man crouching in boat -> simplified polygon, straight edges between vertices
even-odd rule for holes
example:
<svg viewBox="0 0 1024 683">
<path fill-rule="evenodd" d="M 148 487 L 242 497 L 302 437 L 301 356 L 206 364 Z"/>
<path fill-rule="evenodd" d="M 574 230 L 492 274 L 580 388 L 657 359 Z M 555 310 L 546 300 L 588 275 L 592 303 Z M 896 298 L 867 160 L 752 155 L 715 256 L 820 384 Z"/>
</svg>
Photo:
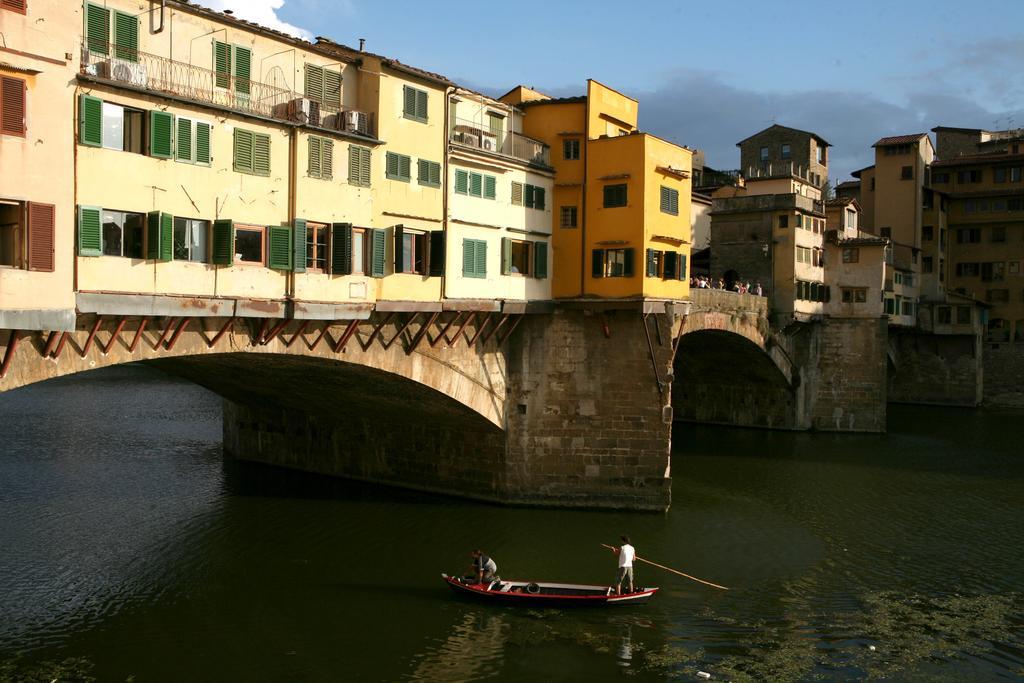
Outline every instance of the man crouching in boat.
<svg viewBox="0 0 1024 683">
<path fill-rule="evenodd" d="M 496 580 L 499 580 L 496 574 L 497 570 L 497 565 L 493 559 L 478 549 L 473 551 L 471 554 L 474 559 L 471 568 L 472 572 L 469 578 L 475 578 L 477 584 L 489 583 Z"/>
<path fill-rule="evenodd" d="M 622 547 L 613 550 L 618 557 L 618 570 L 615 590 L 616 594 L 621 594 L 622 583 L 626 580 L 628 581 L 628 593 L 634 593 L 633 561 L 635 556 L 635 549 L 630 543 L 629 536 L 623 535 L 620 538 L 622 542 Z"/>
</svg>

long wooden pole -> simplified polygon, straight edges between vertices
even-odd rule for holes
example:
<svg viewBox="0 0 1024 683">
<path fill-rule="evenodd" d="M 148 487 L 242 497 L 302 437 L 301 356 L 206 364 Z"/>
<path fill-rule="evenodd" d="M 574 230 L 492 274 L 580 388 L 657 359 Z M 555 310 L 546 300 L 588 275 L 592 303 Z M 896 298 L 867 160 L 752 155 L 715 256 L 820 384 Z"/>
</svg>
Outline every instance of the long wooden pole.
<svg viewBox="0 0 1024 683">
<path fill-rule="evenodd" d="M 730 590 L 729 588 L 700 579 L 677 570 L 645 559 L 637 555 L 634 559 L 659 568 L 676 574 L 692 580 L 709 586 L 723 590 Z M 616 547 L 601 543 L 601 545 L 606 548 L 615 551 Z"/>
</svg>

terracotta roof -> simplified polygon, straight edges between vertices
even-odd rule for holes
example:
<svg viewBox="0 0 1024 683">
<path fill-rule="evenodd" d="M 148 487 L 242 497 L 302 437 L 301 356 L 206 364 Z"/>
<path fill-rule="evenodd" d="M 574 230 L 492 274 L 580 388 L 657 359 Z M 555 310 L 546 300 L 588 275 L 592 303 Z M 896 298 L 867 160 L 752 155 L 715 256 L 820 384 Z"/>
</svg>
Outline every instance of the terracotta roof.
<svg viewBox="0 0 1024 683">
<path fill-rule="evenodd" d="M 315 46 L 335 55 L 358 59 L 365 56 L 380 59 L 383 65 L 425 79 L 449 86 L 454 86 L 455 83 L 442 74 L 432 72 L 405 64 L 395 59 L 378 54 L 359 50 L 349 46 L 337 43 L 328 38 L 318 36 Z"/>
<path fill-rule="evenodd" d="M 871 165 L 851 172 L 851 175 L 856 178 L 860 179 L 860 174 L 866 171 L 874 169 L 875 165 L 873 164 Z M 848 181 L 851 182 L 860 182 L 859 180 L 857 181 Z"/>
<path fill-rule="evenodd" d="M 947 127 L 949 126 L 938 126 L 931 128 L 932 132 L 948 131 L 967 132 L 974 133 L 987 132 L 983 129 L 973 128 Z"/>
<path fill-rule="evenodd" d="M 996 152 L 984 153 L 954 157 L 949 159 L 935 161 L 931 165 L 942 167 L 962 165 L 974 165 L 1005 161 L 1017 161 L 1024 160 L 1024 153 L 1011 154 L 1001 151 Z"/>
<path fill-rule="evenodd" d="M 855 199 L 851 197 L 835 197 L 830 199 L 825 202 L 826 206 L 844 206 L 851 203 L 856 203 Z"/>
<path fill-rule="evenodd" d="M 584 94 L 580 96 L 532 100 L 520 103 L 518 107 L 527 107 L 536 105 L 551 104 L 556 104 L 577 103 L 586 102 L 587 98 Z"/>
<path fill-rule="evenodd" d="M 743 143 L 768 131 L 775 129 L 780 129 L 796 133 L 813 137 L 826 146 L 832 146 L 831 144 L 815 133 L 780 125 L 781 124 L 773 124 L 773 125 L 754 134 L 735 144 L 739 146 Z"/>
<path fill-rule="evenodd" d="M 916 133 L 918 134 L 901 135 L 897 136 L 885 137 L 878 140 L 872 147 L 906 144 L 910 144 L 919 141 L 922 137 L 926 137 L 926 133 Z"/>
<path fill-rule="evenodd" d="M 859 237 L 855 238 L 838 239 L 837 243 L 842 246 L 883 246 L 889 243 L 890 239 L 879 237 Z"/>
<path fill-rule="evenodd" d="M 861 184 L 861 180 L 851 180 L 847 181 L 844 181 L 836 185 L 836 190 L 840 189 L 851 188 L 855 187 L 859 188 Z"/>
</svg>

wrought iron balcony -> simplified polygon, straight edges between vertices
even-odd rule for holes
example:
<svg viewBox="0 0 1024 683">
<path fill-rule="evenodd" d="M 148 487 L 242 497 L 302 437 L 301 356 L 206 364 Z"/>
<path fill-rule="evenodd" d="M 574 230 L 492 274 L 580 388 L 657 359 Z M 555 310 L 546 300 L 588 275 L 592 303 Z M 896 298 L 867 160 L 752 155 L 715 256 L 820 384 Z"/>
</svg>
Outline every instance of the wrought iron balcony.
<svg viewBox="0 0 1024 683">
<path fill-rule="evenodd" d="M 505 155 L 535 164 L 550 166 L 549 146 L 543 142 L 515 132 L 494 131 L 480 121 L 474 121 L 455 118 L 452 125 L 449 138 L 452 143 Z"/>
<path fill-rule="evenodd" d="M 332 107 L 304 97 L 294 91 L 254 80 L 189 64 L 111 44 L 99 43 L 94 40 L 83 40 L 81 73 L 157 93 L 164 93 L 245 113 L 333 130 L 345 131 L 371 137 L 375 136 L 375 122 L 373 114 L 350 109 Z"/>
</svg>

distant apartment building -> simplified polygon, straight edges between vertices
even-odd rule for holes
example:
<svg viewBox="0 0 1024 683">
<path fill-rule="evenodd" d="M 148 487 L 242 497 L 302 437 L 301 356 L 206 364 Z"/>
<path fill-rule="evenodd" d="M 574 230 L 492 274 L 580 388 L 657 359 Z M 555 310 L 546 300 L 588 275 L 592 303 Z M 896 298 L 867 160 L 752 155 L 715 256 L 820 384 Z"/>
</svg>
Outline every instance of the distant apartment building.
<svg viewBox="0 0 1024 683">
<path fill-rule="evenodd" d="M 550 146 L 555 179 L 550 201 L 552 216 L 553 273 L 552 292 L 557 299 L 581 297 L 679 299 L 687 298 L 691 237 L 691 150 L 640 131 L 637 126 L 638 101 L 590 79 L 584 96 L 553 98 L 521 85 L 499 98 L 524 112 L 523 133 Z"/>
<path fill-rule="evenodd" d="M 885 287 L 891 276 L 888 254 L 891 250 L 889 240 L 861 231 L 859 225 L 860 208 L 855 198 L 838 197 L 826 201 L 825 283 L 830 293 L 824 307 L 825 314 L 831 317 L 854 318 L 879 318 L 883 316 Z"/>
<path fill-rule="evenodd" d="M 723 278 L 728 289 L 737 281 L 760 284 L 770 298 L 770 309 L 778 321 L 793 319 L 805 321 L 824 314 L 829 292 L 825 278 L 825 208 L 821 190 L 828 177 L 827 155 L 828 143 L 815 133 L 774 125 L 738 143 L 745 184 L 721 187 L 714 192 L 711 216 L 711 278 Z"/>
</svg>

